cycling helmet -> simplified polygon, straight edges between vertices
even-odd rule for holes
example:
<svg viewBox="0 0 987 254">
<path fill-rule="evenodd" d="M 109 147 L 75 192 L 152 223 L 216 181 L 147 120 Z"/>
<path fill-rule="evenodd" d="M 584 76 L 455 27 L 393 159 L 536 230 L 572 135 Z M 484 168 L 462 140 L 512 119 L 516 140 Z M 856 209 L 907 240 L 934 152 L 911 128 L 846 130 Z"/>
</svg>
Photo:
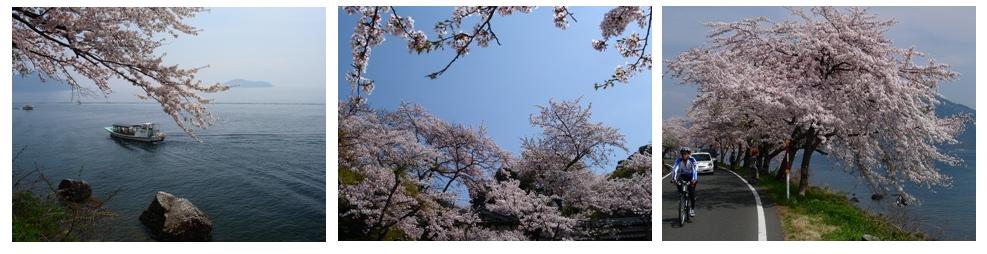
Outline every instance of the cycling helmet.
<svg viewBox="0 0 987 254">
<path fill-rule="evenodd" d="M 690 153 L 692 152 L 690 148 L 688 147 L 681 147 L 679 151 L 681 153 Z"/>
</svg>

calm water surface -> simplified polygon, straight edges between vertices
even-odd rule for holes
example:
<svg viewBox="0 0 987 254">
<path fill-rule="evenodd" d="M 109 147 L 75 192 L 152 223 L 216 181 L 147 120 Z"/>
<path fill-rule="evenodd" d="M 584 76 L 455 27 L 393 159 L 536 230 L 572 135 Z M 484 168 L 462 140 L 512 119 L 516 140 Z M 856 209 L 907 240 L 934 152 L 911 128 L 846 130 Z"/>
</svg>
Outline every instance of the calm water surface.
<svg viewBox="0 0 987 254">
<path fill-rule="evenodd" d="M 121 190 L 107 205 L 118 216 L 107 222 L 108 232 L 101 241 L 148 241 L 138 217 L 151 201 L 156 191 L 165 191 L 188 199 L 209 215 L 214 223 L 213 235 L 214 241 L 326 241 L 325 225 L 326 177 L 325 104 L 219 104 L 208 107 L 218 120 L 211 128 L 197 132 L 203 143 L 199 143 L 183 133 L 171 119 L 155 104 L 35 104 L 34 111 L 22 111 L 19 104 L 12 108 L 13 153 L 23 150 L 13 163 L 13 175 L 15 179 L 35 169 L 36 163 L 52 181 L 80 176 L 92 184 L 95 197 L 103 197 L 116 190 Z M 116 122 L 147 122 L 158 122 L 169 136 L 163 143 L 152 145 L 112 139 L 102 128 Z M 36 191 L 43 190 L 42 186 L 33 186 Z"/>
<path fill-rule="evenodd" d="M 906 185 L 906 191 L 918 198 L 921 202 L 900 208 L 894 204 L 895 200 L 893 196 L 886 197 L 878 202 L 871 199 L 872 192 L 868 186 L 867 182 L 853 173 L 844 172 L 841 166 L 836 165 L 823 156 L 814 156 L 810 168 L 811 172 L 810 184 L 828 186 L 836 190 L 845 192 L 849 195 L 855 194 L 860 201 L 857 206 L 872 212 L 898 218 L 898 223 L 907 227 L 916 227 L 922 230 L 935 239 L 944 240 L 976 240 L 976 155 L 974 150 L 955 150 L 947 150 L 947 152 L 964 160 L 964 165 L 955 167 L 943 165 L 939 165 L 940 171 L 944 174 L 952 176 L 952 187 L 935 187 L 929 190 L 923 186 Z"/>
</svg>

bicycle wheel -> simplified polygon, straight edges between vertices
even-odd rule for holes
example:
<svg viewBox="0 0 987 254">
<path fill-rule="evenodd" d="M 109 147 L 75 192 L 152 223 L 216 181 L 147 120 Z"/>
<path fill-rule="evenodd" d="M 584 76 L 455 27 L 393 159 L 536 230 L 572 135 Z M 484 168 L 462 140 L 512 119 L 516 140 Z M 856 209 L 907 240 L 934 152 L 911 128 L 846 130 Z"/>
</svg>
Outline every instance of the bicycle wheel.
<svg viewBox="0 0 987 254">
<path fill-rule="evenodd" d="M 678 214 L 679 212 L 679 225 L 684 227 L 686 219 L 688 215 L 688 207 L 687 203 L 688 201 L 685 194 L 680 195 L 679 209 Z"/>
</svg>

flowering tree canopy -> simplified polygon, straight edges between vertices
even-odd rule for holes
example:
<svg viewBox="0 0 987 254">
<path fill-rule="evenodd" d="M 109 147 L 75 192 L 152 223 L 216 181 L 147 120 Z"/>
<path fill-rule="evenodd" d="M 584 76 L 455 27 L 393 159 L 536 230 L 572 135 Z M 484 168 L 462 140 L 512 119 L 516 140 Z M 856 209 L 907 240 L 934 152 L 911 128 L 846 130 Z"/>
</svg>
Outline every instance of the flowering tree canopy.
<svg viewBox="0 0 987 254">
<path fill-rule="evenodd" d="M 31 8 L 13 7 L 12 12 L 13 69 L 22 75 L 36 74 L 43 80 L 49 79 L 64 80 L 75 91 L 81 94 L 92 92 L 78 84 L 76 78 L 80 76 L 93 81 L 97 87 L 104 95 L 113 92 L 108 82 L 112 79 L 121 79 L 143 90 L 146 94 L 138 96 L 142 99 L 152 99 L 160 103 L 165 113 L 171 116 L 182 129 L 191 135 L 193 127 L 204 128 L 212 123 L 213 118 L 203 105 L 210 102 L 198 93 L 223 91 L 228 88 L 220 84 L 205 85 L 194 76 L 203 67 L 186 69 L 177 66 L 164 64 L 163 56 L 153 52 L 166 42 L 156 37 L 163 34 L 176 38 L 181 34 L 196 35 L 199 30 L 181 22 L 204 10 L 200 8 Z"/>
<path fill-rule="evenodd" d="M 687 119 L 679 118 L 671 118 L 662 120 L 662 154 L 663 156 L 670 151 L 684 146 L 688 146 L 692 143 L 691 139 L 692 135 L 690 135 L 688 126 L 689 124 Z"/>
<path fill-rule="evenodd" d="M 615 129 L 591 122 L 589 108 L 582 108 L 577 101 L 550 102 L 531 118 L 532 125 L 543 128 L 542 136 L 525 139 L 522 156 L 517 160 L 496 145 L 485 133 L 483 129 L 448 123 L 433 116 L 417 105 L 404 104 L 392 112 L 370 109 L 367 104 L 353 101 L 340 103 L 339 110 L 340 231 L 342 237 L 349 239 L 470 240 L 578 239 L 592 233 L 579 226 L 581 222 L 600 215 L 651 216 L 650 177 L 650 149 L 636 153 L 619 164 L 624 173 L 617 177 L 606 177 L 593 172 L 590 167 L 603 165 L 616 147 L 623 149 L 623 136 Z"/>
<path fill-rule="evenodd" d="M 955 138 L 969 118 L 964 115 L 939 118 L 933 110 L 939 102 L 938 87 L 941 82 L 955 79 L 958 74 L 913 48 L 898 48 L 884 35 L 896 22 L 882 19 L 862 8 L 815 7 L 808 10 L 790 9 L 796 21 L 772 22 L 760 16 L 735 22 L 711 22 L 706 25 L 711 29 L 709 45 L 692 49 L 666 61 L 669 74 L 688 84 L 696 85 L 700 95 L 689 112 L 694 124 L 705 133 L 734 139 L 754 147 L 756 142 L 791 140 L 803 151 L 800 193 L 804 195 L 808 180 L 808 167 L 812 154 L 824 150 L 870 181 L 873 187 L 882 191 L 894 190 L 910 199 L 903 187 L 905 180 L 929 186 L 949 184 L 949 179 L 934 166 L 936 162 L 951 164 L 961 163 L 960 159 L 940 152 L 936 145 L 958 142 Z M 916 63 L 921 58 L 928 59 L 924 64 Z"/>
<path fill-rule="evenodd" d="M 447 71 L 459 59 L 466 56 L 474 47 L 488 47 L 492 42 L 500 45 L 501 41 L 492 27 L 494 17 L 505 17 L 517 13 L 526 14 L 534 11 L 536 7 L 524 6 L 466 6 L 454 7 L 451 16 L 433 26 L 434 35 L 430 38 L 424 31 L 416 29 L 413 17 L 399 15 L 397 8 L 382 6 L 371 6 L 367 7 L 343 7 L 347 14 L 360 16 L 351 36 L 352 69 L 346 73 L 346 79 L 351 87 L 351 100 L 361 100 L 364 95 L 372 92 L 375 84 L 373 80 L 365 76 L 373 48 L 384 42 L 386 33 L 402 39 L 407 43 L 408 52 L 424 54 L 447 49 L 455 50 L 456 55 L 442 68 L 425 76 L 431 79 L 436 79 Z M 592 40 L 592 48 L 602 52 L 614 41 L 613 46 L 625 58 L 634 59 L 633 63 L 617 67 L 610 79 L 595 84 L 594 88 L 606 88 L 614 86 L 617 82 L 626 83 L 636 73 L 650 70 L 652 59 L 647 47 L 650 37 L 652 11 L 650 6 L 646 12 L 639 7 L 616 7 L 605 14 L 604 19 L 600 25 L 602 40 Z M 566 6 L 557 6 L 552 8 L 554 25 L 561 30 L 570 26 L 570 20 L 576 22 L 575 16 Z M 624 36 L 626 28 L 633 23 L 646 31 L 643 37 L 637 31 Z M 469 27 L 463 22 L 473 16 L 480 20 Z"/>
</svg>

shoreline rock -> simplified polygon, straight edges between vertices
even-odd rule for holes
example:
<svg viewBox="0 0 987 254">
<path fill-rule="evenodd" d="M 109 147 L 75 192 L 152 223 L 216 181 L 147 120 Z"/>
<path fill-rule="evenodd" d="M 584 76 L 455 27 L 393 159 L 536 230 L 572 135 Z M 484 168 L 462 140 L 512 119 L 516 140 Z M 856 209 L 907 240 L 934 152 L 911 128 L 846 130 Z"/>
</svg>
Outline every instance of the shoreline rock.
<svg viewBox="0 0 987 254">
<path fill-rule="evenodd" d="M 166 192 L 158 191 L 147 209 L 140 215 L 139 219 L 150 231 L 154 239 L 161 241 L 211 241 L 212 224 L 207 214 L 191 203 L 188 199 L 180 198 Z"/>
<path fill-rule="evenodd" d="M 71 179 L 63 179 L 59 184 L 56 193 L 60 198 L 64 200 L 78 203 L 86 201 L 92 196 L 92 190 L 91 185 L 87 182 L 83 180 Z"/>
</svg>

